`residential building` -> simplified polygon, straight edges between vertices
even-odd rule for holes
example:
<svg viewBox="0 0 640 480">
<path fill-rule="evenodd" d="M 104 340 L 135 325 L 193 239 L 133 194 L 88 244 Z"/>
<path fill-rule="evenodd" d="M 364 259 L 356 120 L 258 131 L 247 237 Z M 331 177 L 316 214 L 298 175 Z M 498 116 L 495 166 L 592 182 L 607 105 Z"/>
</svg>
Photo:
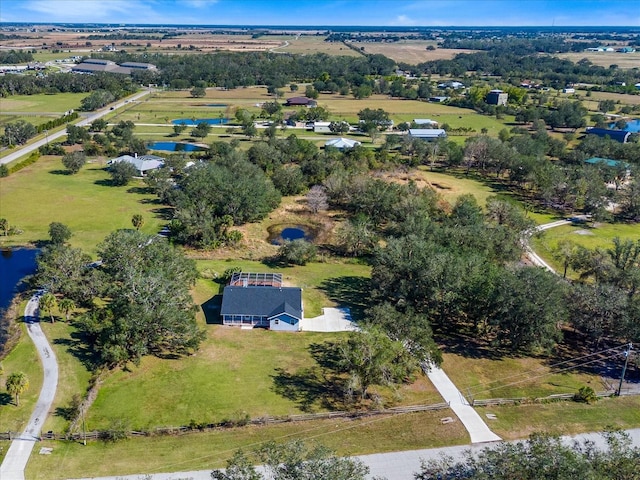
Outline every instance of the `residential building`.
<svg viewBox="0 0 640 480">
<path fill-rule="evenodd" d="M 286 100 L 285 106 L 304 106 L 308 108 L 315 107 L 317 106 L 317 101 L 306 97 L 292 97 Z"/>
<path fill-rule="evenodd" d="M 486 97 L 486 103 L 492 105 L 501 105 L 506 106 L 508 99 L 508 93 L 498 89 L 494 89 L 489 92 Z"/>
<path fill-rule="evenodd" d="M 261 327 L 279 331 L 301 331 L 301 321 L 304 317 L 302 297 L 302 289 L 297 287 L 282 287 L 282 274 L 256 273 L 247 273 L 243 272 L 234 274 L 228 286 L 224 287 L 221 311 L 221 318 L 224 325 L 247 327 Z"/>
<path fill-rule="evenodd" d="M 340 137 L 340 138 L 331 139 L 325 143 L 325 147 L 331 147 L 336 148 L 340 150 L 344 150 L 352 148 L 361 145 L 361 142 L 354 140 L 349 139 Z"/>
<path fill-rule="evenodd" d="M 438 122 L 430 119 L 414 119 L 413 118 L 412 123 L 419 126 L 427 126 L 436 127 L 438 124 Z"/>
<path fill-rule="evenodd" d="M 161 168 L 164 164 L 165 158 L 153 155 L 141 155 L 133 154 L 135 156 L 125 155 L 112 159 L 107 162 L 108 166 L 121 162 L 126 162 L 132 164 L 138 172 L 139 176 L 144 176 L 149 171 Z"/>
</svg>

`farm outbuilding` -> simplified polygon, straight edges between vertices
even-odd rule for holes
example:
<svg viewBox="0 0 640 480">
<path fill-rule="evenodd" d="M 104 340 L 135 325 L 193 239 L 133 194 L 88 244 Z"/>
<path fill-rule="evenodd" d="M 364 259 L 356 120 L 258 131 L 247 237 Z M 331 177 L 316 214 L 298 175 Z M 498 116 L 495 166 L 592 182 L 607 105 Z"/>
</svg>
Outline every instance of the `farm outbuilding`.
<svg viewBox="0 0 640 480">
<path fill-rule="evenodd" d="M 498 89 L 496 89 L 489 92 L 486 97 L 486 103 L 492 105 L 501 105 L 506 106 L 508 99 L 508 93 Z"/>
<path fill-rule="evenodd" d="M 361 142 L 341 137 L 339 138 L 331 139 L 325 143 L 325 147 L 331 147 L 336 148 L 340 150 L 344 150 L 353 148 L 361 144 Z"/>
<path fill-rule="evenodd" d="M 292 97 L 286 100 L 285 106 L 303 106 L 311 108 L 317 106 L 317 101 L 313 99 L 306 97 Z"/>
<path fill-rule="evenodd" d="M 447 136 L 445 129 L 409 129 L 409 136 L 413 138 L 420 139 L 428 141 L 434 141 L 440 138 L 446 138 Z"/>
</svg>

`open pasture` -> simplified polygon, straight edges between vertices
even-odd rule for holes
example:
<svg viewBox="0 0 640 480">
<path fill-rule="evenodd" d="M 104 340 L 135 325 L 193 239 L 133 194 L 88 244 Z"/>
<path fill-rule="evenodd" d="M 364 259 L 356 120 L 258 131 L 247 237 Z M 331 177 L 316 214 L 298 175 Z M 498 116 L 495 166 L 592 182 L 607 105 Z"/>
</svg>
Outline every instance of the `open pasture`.
<svg viewBox="0 0 640 480">
<path fill-rule="evenodd" d="M 586 52 L 576 52 L 557 54 L 555 56 L 575 62 L 586 59 L 596 65 L 608 68 L 612 65 L 616 65 L 620 68 L 637 68 L 640 64 L 640 51 L 630 53 L 610 52 Z"/>
<path fill-rule="evenodd" d="M 414 65 L 429 61 L 450 59 L 459 54 L 468 53 L 475 53 L 477 50 L 436 48 L 435 50 L 427 50 L 428 46 L 436 46 L 436 42 L 428 40 L 401 40 L 397 42 L 355 42 L 352 44 L 358 48 L 364 48 L 364 52 L 368 54 L 381 54 L 398 62 L 402 62 Z"/>
<path fill-rule="evenodd" d="M 32 243 L 48 239 L 48 224 L 55 221 L 67 224 L 73 233 L 69 243 L 95 255 L 97 245 L 111 232 L 120 228 L 132 228 L 131 219 L 134 214 L 142 214 L 145 221 L 142 231 L 149 233 L 158 233 L 163 222 L 161 215 L 163 206 L 156 203 L 156 197 L 146 192 L 143 182 L 135 180 L 125 187 L 110 186 L 110 177 L 103 167 L 104 160 L 93 159 L 77 175 L 67 175 L 59 157 L 45 157 L 40 158 L 38 162 L 6 178 L 0 178 L 0 189 L 2 193 L 2 203 L 0 207 L 0 216 L 22 230 L 23 234 L 10 237 L 2 237 L 2 245 Z"/>
<path fill-rule="evenodd" d="M 315 35 L 293 35 L 271 36 L 266 37 L 262 37 L 263 39 L 276 40 L 280 42 L 281 46 L 270 49 L 274 52 L 278 52 L 296 54 L 309 54 L 322 53 L 330 55 L 358 57 L 363 55 L 344 45 L 342 42 L 326 42 L 324 35 L 317 36 Z"/>
<path fill-rule="evenodd" d="M 4 98 L 0 98 L 0 112 L 6 115 L 8 112 L 56 114 L 58 116 L 71 109 L 76 109 L 80 107 L 81 100 L 89 94 L 83 93 L 59 93 L 54 95 L 41 94 L 31 95 L 17 95 Z"/>
</svg>

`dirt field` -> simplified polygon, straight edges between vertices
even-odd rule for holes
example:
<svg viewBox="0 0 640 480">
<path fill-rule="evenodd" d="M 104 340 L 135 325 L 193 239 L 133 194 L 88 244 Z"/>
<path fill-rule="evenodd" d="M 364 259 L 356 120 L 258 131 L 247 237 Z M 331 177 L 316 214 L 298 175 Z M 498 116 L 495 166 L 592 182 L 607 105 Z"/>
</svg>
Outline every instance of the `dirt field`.
<svg viewBox="0 0 640 480">
<path fill-rule="evenodd" d="M 448 49 L 436 48 L 436 50 L 426 50 L 429 45 L 435 46 L 435 42 L 431 41 L 409 40 L 390 43 L 354 43 L 358 48 L 364 47 L 366 53 L 375 54 L 382 54 L 396 61 L 412 64 L 416 64 L 432 60 L 449 59 L 453 58 L 455 55 L 463 53 L 474 53 L 476 50 L 454 49 Z"/>
<path fill-rule="evenodd" d="M 585 58 L 591 61 L 593 64 L 605 67 L 615 64 L 620 68 L 629 68 L 640 67 L 640 51 L 630 53 L 606 52 L 583 52 L 559 54 L 556 56 L 575 62 Z"/>
</svg>

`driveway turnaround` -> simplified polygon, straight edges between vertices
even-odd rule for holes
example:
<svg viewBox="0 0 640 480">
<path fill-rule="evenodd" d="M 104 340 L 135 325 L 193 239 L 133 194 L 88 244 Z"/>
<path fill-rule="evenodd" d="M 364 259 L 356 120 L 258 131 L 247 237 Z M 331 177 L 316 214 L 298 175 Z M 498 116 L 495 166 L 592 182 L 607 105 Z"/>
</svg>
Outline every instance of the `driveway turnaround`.
<svg viewBox="0 0 640 480">
<path fill-rule="evenodd" d="M 301 330 L 313 332 L 334 332 L 353 331 L 358 330 L 357 324 L 351 320 L 350 308 L 328 308 L 322 308 L 323 314 L 317 317 L 309 318 L 305 318 L 301 320 Z"/>
<path fill-rule="evenodd" d="M 24 471 L 34 446 L 39 439 L 42 425 L 46 419 L 54 399 L 58 381 L 58 367 L 55 355 L 46 337 L 42 331 L 38 319 L 39 311 L 38 307 L 39 295 L 35 294 L 29 301 L 25 309 L 24 318 L 27 325 L 28 333 L 35 345 L 42 362 L 44 373 L 44 378 L 42 388 L 34 410 L 25 429 L 19 437 L 13 440 L 0 468 L 0 480 L 25 480 Z"/>
<path fill-rule="evenodd" d="M 468 402 L 442 369 L 438 367 L 433 366 L 426 372 L 428 377 L 441 395 L 460 420 L 468 432 L 470 436 L 472 444 L 488 442 L 501 441 L 500 437 L 491 431 L 487 425 L 476 411 Z"/>
<path fill-rule="evenodd" d="M 421 466 L 421 461 L 436 460 L 448 455 L 455 460 L 462 460 L 466 451 L 478 453 L 488 445 L 463 445 L 450 447 L 366 455 L 354 457 L 360 460 L 369 467 L 370 471 L 366 478 L 383 477 L 389 480 L 414 480 L 414 473 L 418 472 Z M 211 480 L 211 469 L 205 470 L 184 472 L 124 475 L 110 477 L 86 478 L 77 480 L 139 480 L 143 478 L 147 480 L 177 480 L 181 479 L 198 480 Z M 562 438 L 565 444 L 572 445 L 574 441 L 582 442 L 587 441 L 593 442 L 595 447 L 602 450 L 607 447 L 603 437 L 598 433 L 586 433 L 571 437 L 567 436 Z M 632 443 L 636 447 L 640 446 L 640 428 L 625 431 L 630 436 Z M 257 467 L 259 473 L 264 473 L 264 469 Z"/>
</svg>

